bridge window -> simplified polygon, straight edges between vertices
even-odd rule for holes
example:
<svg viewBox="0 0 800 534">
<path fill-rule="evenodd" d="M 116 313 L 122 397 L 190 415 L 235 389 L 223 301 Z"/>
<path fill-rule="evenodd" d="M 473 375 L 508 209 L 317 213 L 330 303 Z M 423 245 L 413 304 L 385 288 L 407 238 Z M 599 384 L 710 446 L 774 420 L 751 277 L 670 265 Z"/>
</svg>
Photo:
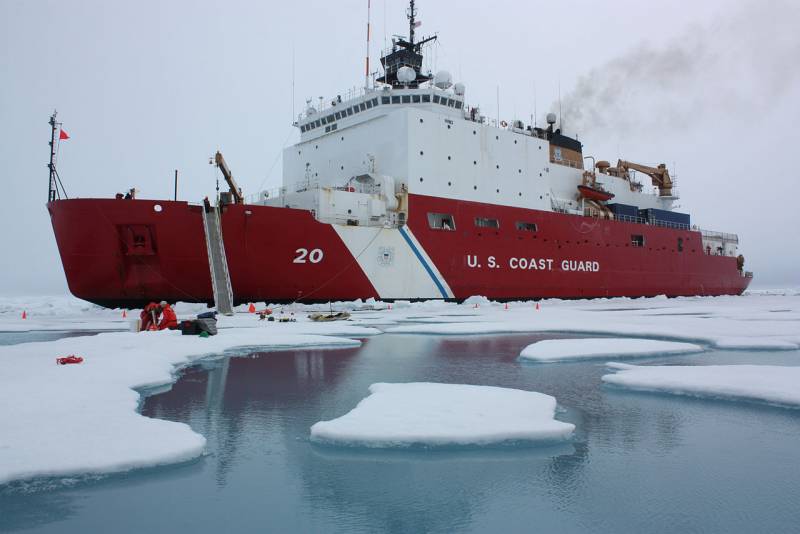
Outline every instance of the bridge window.
<svg viewBox="0 0 800 534">
<path fill-rule="evenodd" d="M 431 101 L 431 97 L 429 94 L 426 94 L 422 95 L 422 102 L 425 103 L 430 103 Z"/>
<path fill-rule="evenodd" d="M 372 99 L 373 106 L 377 106 L 378 104 L 378 98 L 376 97 Z"/>
<path fill-rule="evenodd" d="M 495 229 L 499 228 L 499 222 L 497 219 L 487 218 L 475 218 L 474 222 L 476 227 L 487 228 L 495 228 Z"/>
<path fill-rule="evenodd" d="M 455 101 L 455 108 L 457 109 L 461 109 L 463 104 L 461 101 Z"/>
<path fill-rule="evenodd" d="M 635 247 L 644 247 L 645 243 L 645 240 L 643 235 L 631 235 L 631 245 Z"/>
<path fill-rule="evenodd" d="M 352 116 L 353 114 L 353 109 L 348 107 L 346 111 L 348 116 Z"/>
<path fill-rule="evenodd" d="M 341 118 L 341 114 L 340 112 L 336 112 L 335 115 L 335 119 L 338 120 Z"/>
<path fill-rule="evenodd" d="M 301 132 L 304 133 L 305 133 L 306 129 L 306 126 L 305 125 L 301 125 Z"/>
<path fill-rule="evenodd" d="M 410 95 L 403 95 L 402 98 L 402 102 L 405 103 L 409 103 L 411 102 L 411 98 Z"/>
<path fill-rule="evenodd" d="M 352 109 L 354 113 L 359 113 L 360 111 L 358 106 L 353 106 Z"/>
<path fill-rule="evenodd" d="M 390 104 L 390 97 L 386 96 L 382 96 L 384 97 L 381 97 L 381 103 L 384 104 Z"/>
<path fill-rule="evenodd" d="M 440 102 L 440 98 L 439 95 L 433 95 L 433 103 L 438 103 Z"/>
<path fill-rule="evenodd" d="M 327 121 L 330 123 L 334 122 L 335 118 L 333 114 L 332 114 L 327 117 Z"/>
<path fill-rule="evenodd" d="M 420 103 L 421 99 L 420 100 L 420 95 L 413 95 L 413 99 L 412 97 L 413 103 Z"/>
<path fill-rule="evenodd" d="M 400 96 L 396 95 L 395 95 L 391 97 L 392 101 L 392 104 L 399 104 L 400 102 Z"/>
<path fill-rule="evenodd" d="M 359 105 L 361 111 L 365 111 L 366 109 L 366 104 L 362 102 Z"/>
<path fill-rule="evenodd" d="M 434 229 L 454 231 L 455 227 L 453 216 L 449 214 L 437 213 L 430 213 L 430 211 L 427 215 L 430 228 Z"/>
<path fill-rule="evenodd" d="M 533 232 L 537 232 L 538 230 L 537 224 L 533 223 L 523 222 L 516 222 L 516 226 L 517 230 Z"/>
<path fill-rule="evenodd" d="M 369 110 L 370 107 L 371 109 L 373 105 L 371 100 L 370 100 L 366 102 L 366 106 Z"/>
</svg>

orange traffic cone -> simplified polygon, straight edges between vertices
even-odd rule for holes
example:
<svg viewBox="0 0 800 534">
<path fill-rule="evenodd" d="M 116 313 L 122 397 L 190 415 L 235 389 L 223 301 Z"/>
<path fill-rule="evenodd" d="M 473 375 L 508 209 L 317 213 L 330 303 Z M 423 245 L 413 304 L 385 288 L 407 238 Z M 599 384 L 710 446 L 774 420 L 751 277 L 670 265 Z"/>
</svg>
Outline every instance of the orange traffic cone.
<svg viewBox="0 0 800 534">
<path fill-rule="evenodd" d="M 537 301 L 535 308 L 537 311 L 540 310 L 540 306 L 538 302 Z"/>
<path fill-rule="evenodd" d="M 23 310 L 22 317 L 23 321 L 25 319 L 27 319 L 27 315 L 25 310 Z"/>
<path fill-rule="evenodd" d="M 392 308 L 392 307 L 391 303 L 388 303 L 388 310 L 391 310 Z"/>
<path fill-rule="evenodd" d="M 125 318 L 127 318 L 127 314 L 125 309 L 123 309 L 122 316 L 123 320 Z"/>
<path fill-rule="evenodd" d="M 474 305 L 474 309 L 477 309 L 479 307 L 478 303 L 475 303 Z"/>
<path fill-rule="evenodd" d="M 252 303 L 250 303 L 248 308 L 248 312 L 251 313 L 255 313 L 256 311 L 255 305 Z"/>
<path fill-rule="evenodd" d="M 504 309 L 507 310 L 509 309 L 508 303 L 506 302 L 504 306 Z"/>
</svg>

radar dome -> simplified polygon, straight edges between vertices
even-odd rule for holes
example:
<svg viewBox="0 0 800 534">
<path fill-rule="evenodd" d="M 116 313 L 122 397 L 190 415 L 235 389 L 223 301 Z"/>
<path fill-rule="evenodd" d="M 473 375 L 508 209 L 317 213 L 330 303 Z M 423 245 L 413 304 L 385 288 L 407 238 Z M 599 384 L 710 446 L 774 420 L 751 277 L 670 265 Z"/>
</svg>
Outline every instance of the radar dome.
<svg viewBox="0 0 800 534">
<path fill-rule="evenodd" d="M 437 72 L 434 78 L 434 84 L 437 88 L 442 89 L 447 89 L 452 86 L 452 78 L 451 74 L 447 71 L 442 70 L 442 71 Z"/>
<path fill-rule="evenodd" d="M 454 91 L 456 95 L 460 96 L 464 96 L 465 92 L 465 86 L 464 84 L 459 82 L 454 85 Z"/>
<path fill-rule="evenodd" d="M 414 81 L 417 76 L 416 72 L 412 67 L 404 66 L 397 70 L 397 80 L 404 84 L 408 84 Z"/>
<path fill-rule="evenodd" d="M 551 125 L 556 123 L 557 118 L 555 113 L 548 113 L 546 117 L 546 120 L 548 124 L 552 124 Z"/>
</svg>

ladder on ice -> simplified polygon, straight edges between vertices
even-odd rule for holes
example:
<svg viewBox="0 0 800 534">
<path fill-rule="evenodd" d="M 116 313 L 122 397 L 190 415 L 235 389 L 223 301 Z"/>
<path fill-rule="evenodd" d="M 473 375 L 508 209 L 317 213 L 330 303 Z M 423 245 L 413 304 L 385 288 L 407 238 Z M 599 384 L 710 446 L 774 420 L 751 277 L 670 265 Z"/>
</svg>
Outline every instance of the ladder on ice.
<svg viewBox="0 0 800 534">
<path fill-rule="evenodd" d="M 209 210 L 204 207 L 203 212 L 203 218 L 214 300 L 218 312 L 224 315 L 233 315 L 233 296 L 223 240 L 218 207 Z"/>
</svg>

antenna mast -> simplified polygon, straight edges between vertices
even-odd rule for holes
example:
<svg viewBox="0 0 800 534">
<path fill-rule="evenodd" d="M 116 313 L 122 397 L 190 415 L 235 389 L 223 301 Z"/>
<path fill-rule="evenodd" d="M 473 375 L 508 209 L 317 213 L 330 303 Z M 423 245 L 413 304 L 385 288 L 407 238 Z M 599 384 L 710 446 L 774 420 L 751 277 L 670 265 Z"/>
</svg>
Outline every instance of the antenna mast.
<svg viewBox="0 0 800 534">
<path fill-rule="evenodd" d="M 56 121 L 57 111 L 55 111 L 50 118 L 49 123 L 51 126 L 50 155 L 49 166 L 49 179 L 48 198 L 48 202 L 53 202 L 56 198 L 57 194 L 56 187 L 55 153 L 55 134 L 58 123 Z"/>
<path fill-rule="evenodd" d="M 415 0 L 410 0 L 410 6 L 408 11 L 409 27 L 409 40 L 412 45 L 415 43 L 415 33 L 416 21 L 415 19 L 416 15 Z"/>
<path fill-rule="evenodd" d="M 367 0 L 367 37 L 366 50 L 365 73 L 365 89 L 369 89 L 370 67 L 369 69 L 370 49 L 370 38 L 371 30 L 370 26 L 371 20 L 371 0 Z"/>
</svg>

